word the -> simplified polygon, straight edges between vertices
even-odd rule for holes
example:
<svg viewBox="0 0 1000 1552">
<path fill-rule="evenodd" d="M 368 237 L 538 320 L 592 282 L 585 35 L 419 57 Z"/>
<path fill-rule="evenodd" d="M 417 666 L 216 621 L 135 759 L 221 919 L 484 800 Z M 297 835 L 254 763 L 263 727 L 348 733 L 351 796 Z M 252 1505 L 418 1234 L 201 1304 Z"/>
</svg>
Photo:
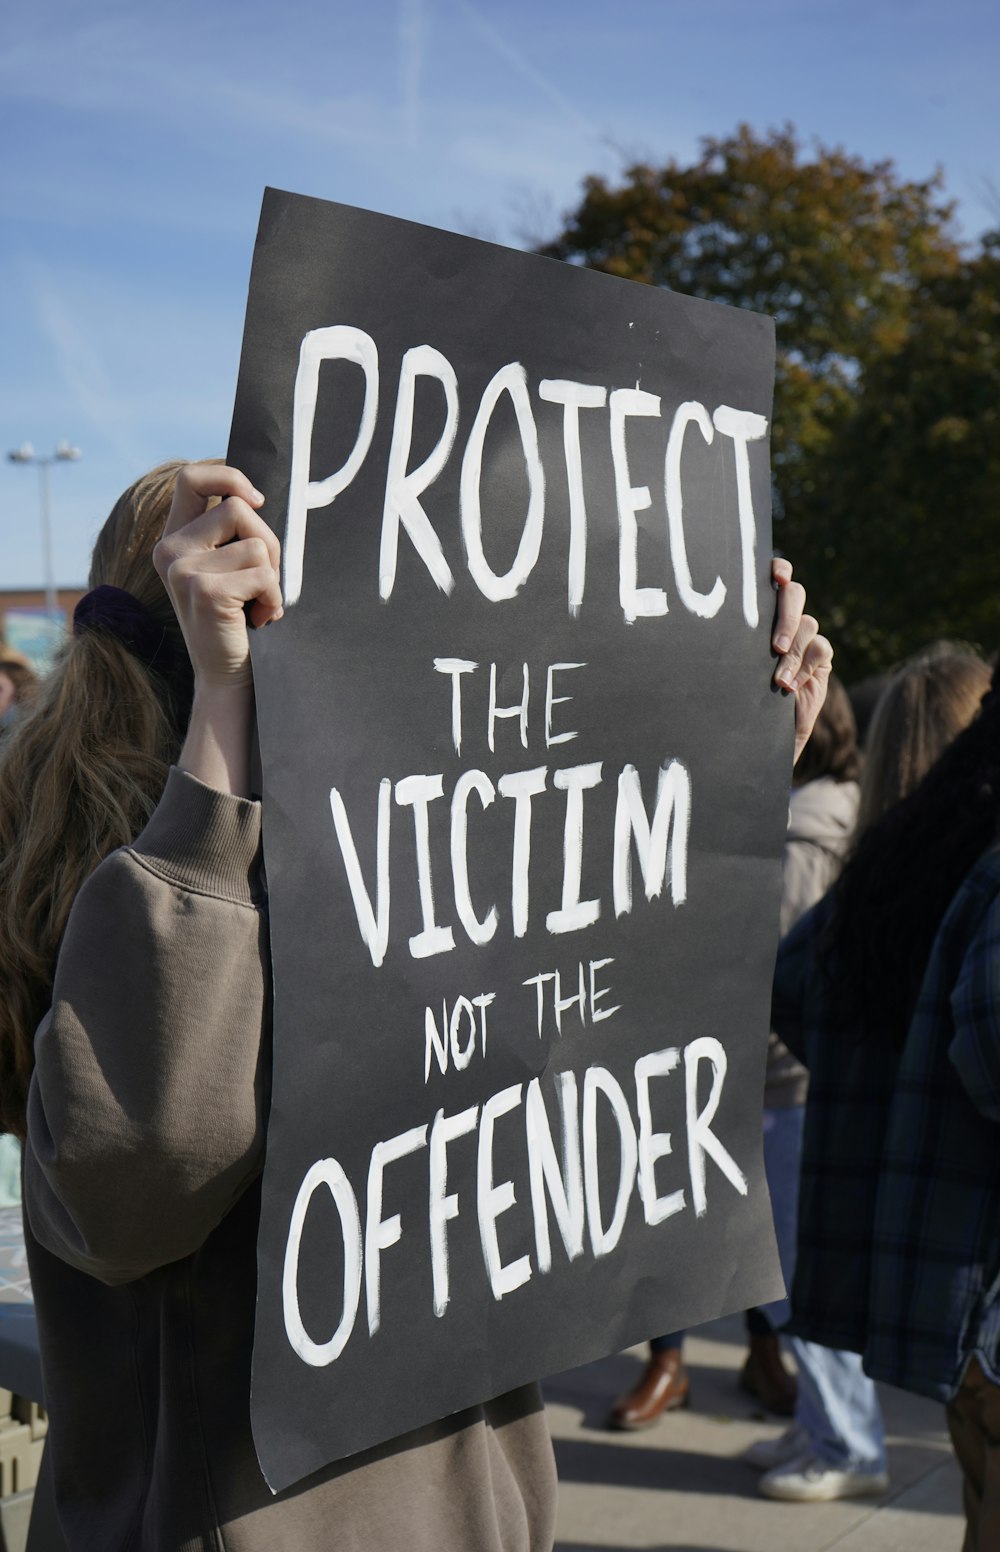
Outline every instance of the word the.
<svg viewBox="0 0 1000 1552">
<path fill-rule="evenodd" d="M 563 985 L 561 971 L 542 972 L 524 981 L 524 987 L 536 987 L 537 1025 L 539 1039 L 543 1034 L 546 1005 L 550 1007 L 555 1023 L 557 1034 L 561 1036 L 563 1015 L 571 1008 L 575 1008 L 580 1025 L 585 1027 L 588 1021 L 593 1024 L 609 1019 L 620 1010 L 620 1005 L 602 1008 L 599 1004 L 609 992 L 609 988 L 597 986 L 597 972 L 615 962 L 611 957 L 589 962 L 589 975 L 586 977 L 583 962 L 578 963 L 577 990 L 564 998 L 562 994 Z M 550 996 L 546 996 L 546 986 L 550 986 Z"/>
<path fill-rule="evenodd" d="M 528 726 L 531 679 L 528 662 L 522 663 L 522 688 L 520 700 L 509 706 L 499 706 L 497 695 L 497 664 L 491 661 L 489 672 L 489 689 L 485 720 L 486 738 L 490 751 L 495 752 L 496 724 L 498 720 L 517 718 L 521 746 L 528 749 Z M 461 754 L 463 734 L 463 711 L 462 678 L 475 673 L 480 666 L 473 661 L 454 658 L 434 658 L 433 667 L 436 672 L 452 677 L 451 711 L 452 740 L 457 754 Z M 555 663 L 547 666 L 545 678 L 545 709 L 544 734 L 546 747 L 572 741 L 579 735 L 573 730 L 553 732 L 553 711 L 555 706 L 569 702 L 574 697 L 554 694 L 555 674 L 586 668 L 583 663 Z"/>
</svg>

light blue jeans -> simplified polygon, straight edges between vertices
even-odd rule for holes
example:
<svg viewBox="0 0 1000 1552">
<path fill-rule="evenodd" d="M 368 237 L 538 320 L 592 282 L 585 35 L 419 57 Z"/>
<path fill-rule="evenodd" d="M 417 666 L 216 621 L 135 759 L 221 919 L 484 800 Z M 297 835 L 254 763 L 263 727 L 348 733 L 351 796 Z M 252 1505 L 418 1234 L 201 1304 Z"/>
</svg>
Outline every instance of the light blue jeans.
<svg viewBox="0 0 1000 1552">
<path fill-rule="evenodd" d="M 765 1171 L 770 1197 L 780 1265 L 786 1288 L 790 1289 L 796 1254 L 799 1180 L 805 1112 L 804 1104 L 780 1108 L 765 1108 L 763 1112 L 763 1151 Z M 790 1298 L 785 1298 L 759 1307 L 773 1329 L 777 1331 L 787 1323 L 791 1314 Z"/>
<path fill-rule="evenodd" d="M 19 1206 L 21 1202 L 20 1163 L 21 1148 L 17 1138 L 5 1133 L 0 1139 L 0 1207 Z"/>
<path fill-rule="evenodd" d="M 862 1371 L 860 1355 L 826 1347 L 794 1337 L 783 1338 L 795 1358 L 799 1373 L 795 1420 L 808 1436 L 810 1449 L 821 1461 L 831 1466 L 880 1471 L 886 1468 L 884 1428 L 874 1382 Z M 786 1286 L 790 1287 L 795 1263 L 799 1179 L 805 1106 L 764 1109 L 764 1163 L 770 1193 L 780 1263 Z M 761 1307 L 776 1331 L 790 1318 L 790 1301 L 786 1298 Z"/>
<path fill-rule="evenodd" d="M 874 1382 L 863 1372 L 860 1354 L 832 1349 L 794 1337 L 785 1338 L 798 1366 L 798 1392 L 795 1420 L 808 1436 L 811 1452 L 827 1465 L 873 1471 L 886 1471 L 886 1454 L 883 1422 Z"/>
</svg>

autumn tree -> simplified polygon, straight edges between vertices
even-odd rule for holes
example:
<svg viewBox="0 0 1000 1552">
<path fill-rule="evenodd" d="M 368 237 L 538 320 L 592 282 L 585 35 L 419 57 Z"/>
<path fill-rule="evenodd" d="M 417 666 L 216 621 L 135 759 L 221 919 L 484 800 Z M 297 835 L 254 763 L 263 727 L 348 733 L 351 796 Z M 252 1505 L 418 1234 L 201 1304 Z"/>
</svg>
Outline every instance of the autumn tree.
<svg viewBox="0 0 1000 1552">
<path fill-rule="evenodd" d="M 904 340 L 869 365 L 847 418 L 815 468 L 815 490 L 809 505 L 809 564 L 816 577 L 815 596 L 831 626 L 845 671 L 857 673 L 898 660 L 935 637 L 959 637 L 993 653 L 1000 644 L 1000 235 L 987 235 L 980 249 L 949 273 L 925 282 L 912 293 Z"/>
<path fill-rule="evenodd" d="M 964 285 L 965 260 L 952 228 L 952 205 L 943 198 L 940 174 L 918 183 L 901 179 L 891 161 L 871 163 L 819 145 L 807 154 L 791 127 L 761 137 L 745 126 L 726 139 L 705 138 L 699 159 L 687 167 L 674 160 L 659 168 L 642 162 L 628 168 L 619 184 L 594 176 L 586 180 L 582 202 L 543 253 L 636 280 L 767 313 L 775 319 L 778 351 L 772 439 L 779 543 L 804 571 L 814 597 L 829 607 L 834 595 L 827 583 L 833 546 L 846 566 L 865 564 L 864 552 L 848 552 L 829 531 L 844 515 L 827 500 L 827 482 L 838 474 L 843 435 L 857 432 L 856 412 L 871 377 L 914 345 L 916 301 L 924 295 L 946 297 L 948 285 Z M 855 654 L 859 670 L 885 658 L 889 636 L 879 646 L 875 633 Z M 842 619 L 848 594 L 838 597 Z"/>
</svg>

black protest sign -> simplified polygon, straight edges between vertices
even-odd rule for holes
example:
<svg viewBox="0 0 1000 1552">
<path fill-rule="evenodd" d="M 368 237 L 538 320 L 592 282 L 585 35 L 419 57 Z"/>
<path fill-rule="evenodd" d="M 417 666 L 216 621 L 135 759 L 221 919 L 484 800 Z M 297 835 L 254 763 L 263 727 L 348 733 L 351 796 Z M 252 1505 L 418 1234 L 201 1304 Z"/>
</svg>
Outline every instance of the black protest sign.
<svg viewBox="0 0 1000 1552">
<path fill-rule="evenodd" d="M 257 240 L 230 456 L 267 495 L 265 512 L 282 537 L 286 617 L 254 638 L 275 992 L 273 1086 L 260 1238 L 252 1419 L 263 1469 L 276 1489 L 342 1457 L 525 1382 L 638 1340 L 781 1295 L 761 1158 L 760 1108 L 790 760 L 791 704 L 772 692 L 768 437 L 774 347 L 770 320 L 345 207 L 268 191 Z"/>
</svg>

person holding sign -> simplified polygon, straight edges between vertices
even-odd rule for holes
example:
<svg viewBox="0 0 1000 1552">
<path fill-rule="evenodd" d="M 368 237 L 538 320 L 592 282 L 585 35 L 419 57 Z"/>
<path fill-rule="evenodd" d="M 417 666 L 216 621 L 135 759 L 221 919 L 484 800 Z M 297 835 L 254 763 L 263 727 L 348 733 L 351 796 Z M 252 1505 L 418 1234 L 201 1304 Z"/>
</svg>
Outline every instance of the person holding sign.
<svg viewBox="0 0 1000 1552">
<path fill-rule="evenodd" d="M 317 1552 L 334 1545 L 368 1550 L 541 1552 L 553 1542 L 555 1475 L 540 1391 L 531 1384 L 348 1459 L 272 1496 L 259 1469 L 250 1430 L 250 1363 L 256 1291 L 255 1248 L 270 1076 L 270 973 L 265 894 L 259 865 L 260 805 L 251 796 L 250 749 L 254 707 L 248 632 L 282 617 L 278 541 L 258 514 L 264 498 L 235 468 L 167 465 L 138 481 L 117 503 L 96 544 L 89 593 L 78 608 L 71 642 L 4 751 L 0 788 L 0 1054 L 3 1064 L 2 1124 L 25 1140 L 25 1228 L 43 1357 L 57 1502 L 69 1549 L 127 1546 L 138 1552 L 175 1552 L 224 1540 L 229 1552 Z M 803 746 L 824 696 L 832 656 L 785 561 L 776 561 L 775 685 L 796 694 L 797 747 Z M 114 1421 L 114 1434 L 93 1428 L 95 1406 Z"/>
</svg>

